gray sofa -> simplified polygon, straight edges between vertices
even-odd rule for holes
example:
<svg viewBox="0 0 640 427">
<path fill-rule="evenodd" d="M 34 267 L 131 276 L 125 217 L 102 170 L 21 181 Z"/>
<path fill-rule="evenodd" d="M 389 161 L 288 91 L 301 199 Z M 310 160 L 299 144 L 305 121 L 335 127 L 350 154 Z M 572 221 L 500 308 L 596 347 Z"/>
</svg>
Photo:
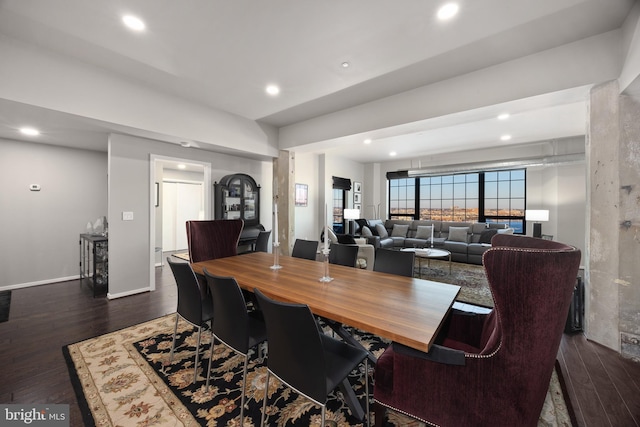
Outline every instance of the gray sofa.
<svg viewBox="0 0 640 427">
<path fill-rule="evenodd" d="M 358 227 L 356 233 L 367 238 L 369 243 L 376 248 L 422 248 L 431 246 L 448 250 L 453 261 L 482 265 L 482 255 L 490 246 L 491 237 L 498 232 L 514 232 L 504 224 L 441 221 L 421 220 L 408 221 L 404 220 L 359 220 Z M 431 245 L 431 238 L 433 234 L 433 245 Z"/>
</svg>

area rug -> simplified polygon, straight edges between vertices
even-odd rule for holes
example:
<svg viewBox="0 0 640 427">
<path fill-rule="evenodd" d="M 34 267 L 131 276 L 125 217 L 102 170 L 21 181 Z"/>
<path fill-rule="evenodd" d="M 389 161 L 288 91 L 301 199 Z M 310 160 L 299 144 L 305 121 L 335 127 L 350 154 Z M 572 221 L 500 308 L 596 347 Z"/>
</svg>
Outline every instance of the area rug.
<svg viewBox="0 0 640 427">
<path fill-rule="evenodd" d="M 197 383 L 193 386 L 194 356 L 197 335 L 186 322 L 179 322 L 177 347 L 172 364 L 168 364 L 175 314 L 164 317 L 71 345 L 63 348 L 86 425 L 113 426 L 183 426 L 234 427 L 239 426 L 239 407 L 242 372 L 242 359 L 219 344 L 215 347 L 211 386 L 207 393 L 205 386 L 206 363 L 202 363 L 198 370 Z M 247 406 L 243 426 L 259 426 L 264 394 L 268 395 L 268 425 L 281 427 L 290 426 L 320 426 L 320 409 L 275 380 L 270 381 L 269 391 L 264 389 L 266 370 L 265 361 L 253 353 L 250 358 L 247 382 Z M 558 376 L 554 373 L 540 421 L 539 426 L 571 426 L 570 420 Z M 339 427 L 364 425 L 353 417 L 338 393 L 330 396 L 327 406 L 327 420 L 334 420 Z M 378 357 L 389 343 L 373 335 L 353 330 L 354 336 Z M 386 427 L 417 426 L 422 424 L 388 410 L 388 417 L 385 423 Z M 350 381 L 361 402 L 364 396 L 364 367 L 350 376 Z M 210 355 L 208 332 L 203 337 L 201 355 L 206 362 Z"/>
<path fill-rule="evenodd" d="M 0 322 L 4 322 L 8 321 L 10 312 L 11 298 L 11 291 L 0 291 Z"/>
<path fill-rule="evenodd" d="M 449 262 L 441 260 L 429 260 L 428 264 L 426 260 L 422 260 L 422 266 L 419 265 L 420 260 L 416 257 L 416 262 L 415 275 L 424 279 L 462 286 L 457 300 L 473 304 L 488 307 L 493 307 L 493 301 L 484 269 L 482 265 L 451 262 L 451 274 L 449 274 Z"/>
</svg>

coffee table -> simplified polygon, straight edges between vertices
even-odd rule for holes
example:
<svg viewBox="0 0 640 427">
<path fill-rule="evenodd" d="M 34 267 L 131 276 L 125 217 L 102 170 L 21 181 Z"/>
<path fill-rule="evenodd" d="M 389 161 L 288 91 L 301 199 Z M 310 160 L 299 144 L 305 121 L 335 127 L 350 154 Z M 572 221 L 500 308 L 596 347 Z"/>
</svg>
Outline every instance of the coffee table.
<svg viewBox="0 0 640 427">
<path fill-rule="evenodd" d="M 422 260 L 427 259 L 428 264 L 428 268 L 430 268 L 430 259 L 444 259 L 448 258 L 449 264 L 449 276 L 451 273 L 451 252 L 447 250 L 443 249 L 431 248 L 403 248 L 402 251 L 409 251 L 414 252 L 416 256 L 419 260 L 419 275 L 422 279 Z"/>
</svg>

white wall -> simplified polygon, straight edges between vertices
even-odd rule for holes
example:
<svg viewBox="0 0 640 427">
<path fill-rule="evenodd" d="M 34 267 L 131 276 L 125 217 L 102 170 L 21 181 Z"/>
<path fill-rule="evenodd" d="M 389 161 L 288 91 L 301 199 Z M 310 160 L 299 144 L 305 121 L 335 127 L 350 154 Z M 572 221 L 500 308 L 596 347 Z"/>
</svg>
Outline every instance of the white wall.
<svg viewBox="0 0 640 427">
<path fill-rule="evenodd" d="M 319 172 L 319 156 L 315 154 L 295 154 L 295 183 L 308 185 L 308 206 L 304 207 L 299 206 L 294 208 L 295 216 L 294 223 L 295 237 L 310 240 L 315 240 L 319 238 L 319 233 L 322 226 L 319 222 L 320 218 L 317 214 L 324 202 L 321 196 L 320 192 L 318 170 Z"/>
<path fill-rule="evenodd" d="M 272 184 L 272 162 L 252 160 L 201 150 L 185 148 L 172 144 L 128 136 L 112 134 L 109 143 L 109 174 L 110 266 L 110 298 L 118 297 L 148 290 L 151 284 L 149 243 L 150 217 L 150 204 L 154 202 L 151 197 L 150 160 L 151 155 L 188 159 L 211 164 L 212 181 L 218 181 L 225 175 L 235 173 L 246 173 L 253 177 L 261 187 L 260 221 L 264 224 L 270 224 Z M 122 211 L 134 211 L 134 221 L 122 221 Z"/>
<path fill-rule="evenodd" d="M 93 222 L 107 214 L 107 153 L 73 149 L 21 141 L 0 140 L 0 273 L 0 289 L 8 289 L 77 278 L 79 274 L 79 234 L 85 232 L 87 222 Z M 29 190 L 29 184 L 41 184 L 41 191 L 33 192 Z"/>
</svg>

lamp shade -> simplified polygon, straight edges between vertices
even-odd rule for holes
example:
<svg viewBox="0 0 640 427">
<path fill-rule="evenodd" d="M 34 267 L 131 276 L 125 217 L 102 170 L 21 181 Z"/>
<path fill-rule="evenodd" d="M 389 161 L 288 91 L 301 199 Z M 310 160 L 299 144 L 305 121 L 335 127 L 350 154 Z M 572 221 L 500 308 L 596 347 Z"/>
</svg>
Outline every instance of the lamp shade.
<svg viewBox="0 0 640 427">
<path fill-rule="evenodd" d="M 525 212 L 525 218 L 527 221 L 544 222 L 548 221 L 549 219 L 549 210 L 528 210 L 528 208 Z"/>
<path fill-rule="evenodd" d="M 352 220 L 359 219 L 360 217 L 360 210 L 358 209 L 344 209 L 343 214 L 344 218 L 348 220 Z"/>
</svg>

